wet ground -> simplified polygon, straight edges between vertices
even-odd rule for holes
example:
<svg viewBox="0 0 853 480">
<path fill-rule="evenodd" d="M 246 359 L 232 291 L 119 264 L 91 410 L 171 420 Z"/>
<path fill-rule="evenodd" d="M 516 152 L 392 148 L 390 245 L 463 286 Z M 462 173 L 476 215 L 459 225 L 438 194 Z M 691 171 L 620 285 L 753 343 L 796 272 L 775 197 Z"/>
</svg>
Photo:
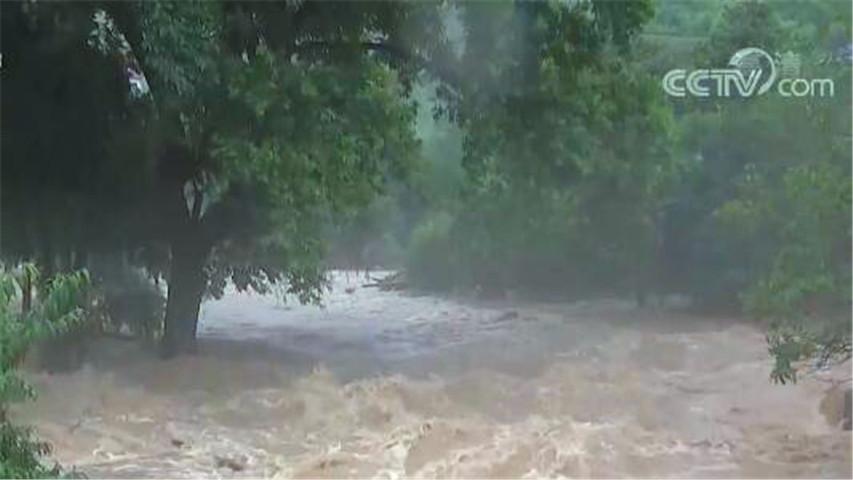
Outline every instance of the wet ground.
<svg viewBox="0 0 853 480">
<path fill-rule="evenodd" d="M 17 409 L 16 418 L 35 425 L 39 434 L 54 445 L 54 458 L 93 477 L 468 477 L 851 477 L 851 434 L 833 425 L 840 385 L 850 385 L 850 364 L 812 374 L 795 386 L 776 386 L 767 380 L 771 364 L 762 333 L 751 325 L 730 319 L 695 316 L 676 309 L 636 309 L 631 303 L 605 300 L 575 303 L 471 302 L 363 288 L 364 276 L 337 273 L 322 308 L 281 303 L 272 297 L 233 293 L 203 306 L 199 355 L 165 361 L 128 342 L 101 340 L 83 370 L 64 375 L 30 374 L 40 399 Z"/>
</svg>

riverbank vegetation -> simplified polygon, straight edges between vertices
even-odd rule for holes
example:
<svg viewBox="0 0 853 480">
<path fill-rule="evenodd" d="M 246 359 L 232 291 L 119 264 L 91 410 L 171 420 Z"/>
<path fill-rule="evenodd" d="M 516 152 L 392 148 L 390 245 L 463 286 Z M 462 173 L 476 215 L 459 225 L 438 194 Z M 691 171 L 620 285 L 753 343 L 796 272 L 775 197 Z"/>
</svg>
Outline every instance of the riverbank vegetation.
<svg viewBox="0 0 853 480">
<path fill-rule="evenodd" d="M 7 410 L 12 403 L 29 400 L 35 396 L 35 392 L 20 376 L 16 370 L 33 346 L 68 333 L 80 327 L 86 320 L 89 307 L 89 278 L 85 271 L 66 274 L 58 274 L 49 279 L 41 277 L 37 268 L 31 264 L 23 264 L 20 269 L 0 269 L 0 478 L 36 478 L 55 477 L 63 473 L 59 466 L 48 466 L 42 457 L 50 452 L 49 445 L 35 439 L 28 428 L 16 424 L 9 418 Z"/>
</svg>

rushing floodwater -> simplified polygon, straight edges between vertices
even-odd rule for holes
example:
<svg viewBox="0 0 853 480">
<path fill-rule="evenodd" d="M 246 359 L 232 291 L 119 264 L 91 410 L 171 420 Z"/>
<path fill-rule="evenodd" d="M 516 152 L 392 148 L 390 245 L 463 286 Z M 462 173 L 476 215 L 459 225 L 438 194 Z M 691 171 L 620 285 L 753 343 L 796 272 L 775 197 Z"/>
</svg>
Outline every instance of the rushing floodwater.
<svg viewBox="0 0 853 480">
<path fill-rule="evenodd" d="M 849 382 L 849 365 L 810 376 L 795 386 L 775 386 L 768 381 L 770 362 L 762 334 L 751 326 L 720 318 L 697 317 L 673 311 L 638 310 L 628 303 L 602 301 L 568 304 L 474 303 L 363 288 L 363 276 L 337 274 L 323 308 L 281 304 L 272 298 L 235 293 L 203 305 L 200 354 L 163 362 L 127 342 L 100 342 L 85 369 L 66 375 L 31 374 L 40 395 L 38 401 L 18 408 L 16 418 L 35 425 L 40 435 L 53 444 L 56 459 L 93 477 L 476 477 L 851 477 L 851 435 L 830 424 L 821 412 L 833 398 L 832 382 Z"/>
</svg>

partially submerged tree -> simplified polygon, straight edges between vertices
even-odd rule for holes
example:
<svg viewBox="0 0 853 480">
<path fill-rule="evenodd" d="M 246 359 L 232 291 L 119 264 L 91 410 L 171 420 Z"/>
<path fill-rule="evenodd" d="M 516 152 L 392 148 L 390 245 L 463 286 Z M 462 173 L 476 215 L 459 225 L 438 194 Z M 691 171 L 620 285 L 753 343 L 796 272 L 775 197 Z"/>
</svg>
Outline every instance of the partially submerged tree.
<svg viewBox="0 0 853 480">
<path fill-rule="evenodd" d="M 142 42 L 131 51 L 151 89 L 145 100 L 151 107 L 151 121 L 157 125 L 157 167 L 151 204 L 157 219 L 153 223 L 170 252 L 164 340 L 167 355 L 193 349 L 200 302 L 205 291 L 220 294 L 228 279 L 239 289 L 251 288 L 264 293 L 270 284 L 283 281 L 303 301 L 316 300 L 322 284 L 320 227 L 329 214 L 366 204 L 390 177 L 406 172 L 415 143 L 411 126 L 415 108 L 405 101 L 405 76 L 391 67 L 409 65 L 404 59 L 380 55 L 383 43 L 374 39 L 418 42 L 401 36 L 404 29 L 436 27 L 426 16 L 411 24 L 412 12 L 429 10 L 385 4 L 226 4 L 204 2 L 198 3 L 143 3 L 137 8 Z M 403 43 L 396 48 L 429 49 L 428 43 Z M 351 16 L 342 15 L 334 8 L 350 9 Z"/>
</svg>

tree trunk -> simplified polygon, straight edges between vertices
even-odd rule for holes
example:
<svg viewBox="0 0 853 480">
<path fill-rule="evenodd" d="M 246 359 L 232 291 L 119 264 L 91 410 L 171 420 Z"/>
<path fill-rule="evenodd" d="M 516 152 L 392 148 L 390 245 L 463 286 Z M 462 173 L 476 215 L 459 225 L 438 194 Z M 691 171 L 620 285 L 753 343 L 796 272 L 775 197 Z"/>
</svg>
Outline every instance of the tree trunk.
<svg viewBox="0 0 853 480">
<path fill-rule="evenodd" d="M 29 271 L 25 270 L 23 276 L 22 295 L 21 312 L 22 316 L 26 316 L 31 309 L 33 293 L 33 282 Z"/>
<path fill-rule="evenodd" d="M 204 271 L 204 266 L 210 249 L 191 241 L 179 240 L 172 243 L 172 254 L 168 287 L 167 302 L 164 323 L 163 354 L 168 358 L 184 353 L 194 353 L 196 346 L 196 337 L 198 317 L 202 296 L 206 287 L 206 279 Z"/>
<path fill-rule="evenodd" d="M 195 152 L 183 145 L 173 144 L 167 147 L 161 156 L 159 168 L 163 183 L 158 205 L 162 210 L 163 228 L 171 234 L 170 242 L 171 256 L 166 309 L 164 321 L 163 354 L 167 358 L 181 354 L 195 352 L 198 316 L 202 297 L 207 286 L 207 279 L 204 267 L 213 246 L 202 218 L 204 194 L 200 185 L 195 179 L 198 158 Z M 192 193 L 186 190 L 191 185 Z"/>
</svg>

